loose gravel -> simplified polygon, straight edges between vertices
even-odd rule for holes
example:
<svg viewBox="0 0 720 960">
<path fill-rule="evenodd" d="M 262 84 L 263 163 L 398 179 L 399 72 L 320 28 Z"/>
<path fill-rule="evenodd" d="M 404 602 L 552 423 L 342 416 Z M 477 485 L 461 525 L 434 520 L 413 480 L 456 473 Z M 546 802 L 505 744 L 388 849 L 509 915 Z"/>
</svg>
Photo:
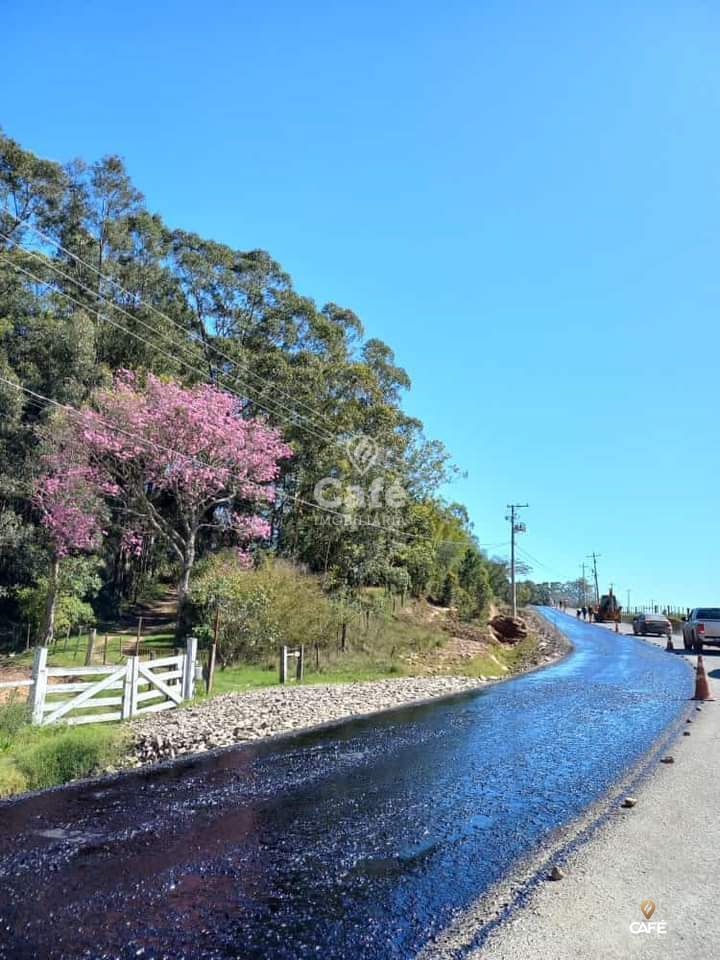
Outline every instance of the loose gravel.
<svg viewBox="0 0 720 960">
<path fill-rule="evenodd" d="M 131 723 L 132 746 L 127 764 L 135 766 L 271 736 L 430 699 L 468 691 L 488 684 L 486 678 L 447 677 L 403 678 L 341 684 L 271 687 L 240 693 L 224 694 L 191 707 L 148 716 Z"/>
</svg>

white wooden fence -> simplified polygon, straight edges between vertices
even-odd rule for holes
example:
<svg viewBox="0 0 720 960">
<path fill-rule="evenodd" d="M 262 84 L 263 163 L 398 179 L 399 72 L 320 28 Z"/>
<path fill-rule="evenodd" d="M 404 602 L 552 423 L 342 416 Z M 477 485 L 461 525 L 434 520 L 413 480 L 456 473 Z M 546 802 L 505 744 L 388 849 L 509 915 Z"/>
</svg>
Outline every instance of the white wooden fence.
<svg viewBox="0 0 720 960">
<path fill-rule="evenodd" d="M 35 651 L 31 680 L 3 682 L 0 686 L 28 686 L 32 724 L 45 725 L 60 722 L 74 725 L 78 724 L 120 720 L 173 708 L 193 697 L 197 654 L 197 640 L 189 637 L 185 653 L 153 660 L 142 660 L 137 656 L 128 657 L 125 663 L 119 665 L 68 667 L 47 666 L 48 649 L 40 646 Z"/>
</svg>

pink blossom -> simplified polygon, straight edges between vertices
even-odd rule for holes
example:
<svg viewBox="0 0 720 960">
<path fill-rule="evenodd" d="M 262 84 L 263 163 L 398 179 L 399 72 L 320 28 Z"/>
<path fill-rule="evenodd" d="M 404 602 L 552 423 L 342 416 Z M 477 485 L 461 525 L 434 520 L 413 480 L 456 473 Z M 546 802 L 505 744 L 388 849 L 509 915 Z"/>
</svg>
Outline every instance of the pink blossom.
<svg viewBox="0 0 720 960">
<path fill-rule="evenodd" d="M 118 370 L 111 387 L 96 394 L 93 409 L 86 407 L 78 418 L 67 418 L 58 434 L 53 452 L 47 457 L 47 471 L 37 484 L 35 498 L 44 525 L 60 553 L 94 548 L 99 537 L 104 498 L 111 498 L 117 508 L 127 514 L 121 546 L 130 553 L 140 553 L 144 536 L 151 532 L 165 538 L 184 565 L 193 563 L 196 536 L 202 528 L 231 529 L 241 545 L 270 536 L 269 522 L 258 514 L 236 513 L 234 508 L 273 503 L 280 461 L 293 453 L 277 431 L 262 421 L 244 416 L 243 403 L 236 397 L 205 383 L 189 388 L 149 375 L 142 389 L 134 372 Z"/>
</svg>

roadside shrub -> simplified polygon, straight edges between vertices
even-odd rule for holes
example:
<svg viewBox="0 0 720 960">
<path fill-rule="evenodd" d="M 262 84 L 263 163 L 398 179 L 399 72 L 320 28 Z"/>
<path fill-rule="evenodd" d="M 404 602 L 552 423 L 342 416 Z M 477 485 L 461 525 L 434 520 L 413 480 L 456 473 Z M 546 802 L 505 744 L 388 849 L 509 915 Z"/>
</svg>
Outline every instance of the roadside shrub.
<svg viewBox="0 0 720 960">
<path fill-rule="evenodd" d="M 26 725 L 28 716 L 27 704 L 13 697 L 8 701 L 0 705 L 0 752 L 7 750 L 17 736 L 22 727 Z"/>
<path fill-rule="evenodd" d="M 258 569 L 247 570 L 239 565 L 234 553 L 228 552 L 211 557 L 199 566 L 190 593 L 198 636 L 208 639 L 212 636 L 216 609 L 220 610 L 218 656 L 221 666 L 242 662 L 261 662 L 275 656 L 280 644 L 324 647 L 335 639 L 340 618 L 338 610 L 323 590 L 317 578 L 298 570 L 288 563 L 267 559 Z"/>
<path fill-rule="evenodd" d="M 44 788 L 96 773 L 117 758 L 122 735 L 117 727 L 88 726 L 76 728 L 61 726 L 39 730 L 31 727 L 32 734 L 12 748 L 12 756 L 16 766 L 30 789 Z"/>
</svg>

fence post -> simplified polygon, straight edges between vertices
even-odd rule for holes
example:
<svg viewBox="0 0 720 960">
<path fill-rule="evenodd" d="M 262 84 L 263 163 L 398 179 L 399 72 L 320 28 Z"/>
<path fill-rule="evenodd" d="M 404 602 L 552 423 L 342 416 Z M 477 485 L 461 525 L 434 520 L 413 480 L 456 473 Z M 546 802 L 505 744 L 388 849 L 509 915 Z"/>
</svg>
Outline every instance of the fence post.
<svg viewBox="0 0 720 960">
<path fill-rule="evenodd" d="M 30 689 L 31 724 L 42 724 L 43 710 L 47 685 L 47 659 L 48 649 L 44 645 L 35 649 L 32 672 L 33 684 Z"/>
<path fill-rule="evenodd" d="M 188 700 L 192 699 L 194 695 L 195 667 L 195 663 L 197 655 L 197 638 L 188 636 L 186 644 L 186 652 L 183 665 L 182 690 L 183 699 Z"/>
<path fill-rule="evenodd" d="M 92 628 L 89 633 L 85 661 L 85 665 L 87 666 L 91 665 L 96 641 L 96 629 Z"/>
<path fill-rule="evenodd" d="M 123 683 L 123 689 L 121 711 L 121 716 L 123 720 L 129 719 L 136 714 L 137 706 L 137 698 L 139 675 L 139 657 L 133 656 L 127 657 L 126 667 L 126 671 Z"/>
<path fill-rule="evenodd" d="M 304 678 L 304 645 L 299 646 L 299 652 L 297 660 L 297 666 L 296 677 L 297 681 L 302 682 Z"/>
<path fill-rule="evenodd" d="M 280 684 L 285 684 L 287 680 L 287 659 L 288 647 L 284 645 L 280 647 L 279 680 Z"/>
</svg>

